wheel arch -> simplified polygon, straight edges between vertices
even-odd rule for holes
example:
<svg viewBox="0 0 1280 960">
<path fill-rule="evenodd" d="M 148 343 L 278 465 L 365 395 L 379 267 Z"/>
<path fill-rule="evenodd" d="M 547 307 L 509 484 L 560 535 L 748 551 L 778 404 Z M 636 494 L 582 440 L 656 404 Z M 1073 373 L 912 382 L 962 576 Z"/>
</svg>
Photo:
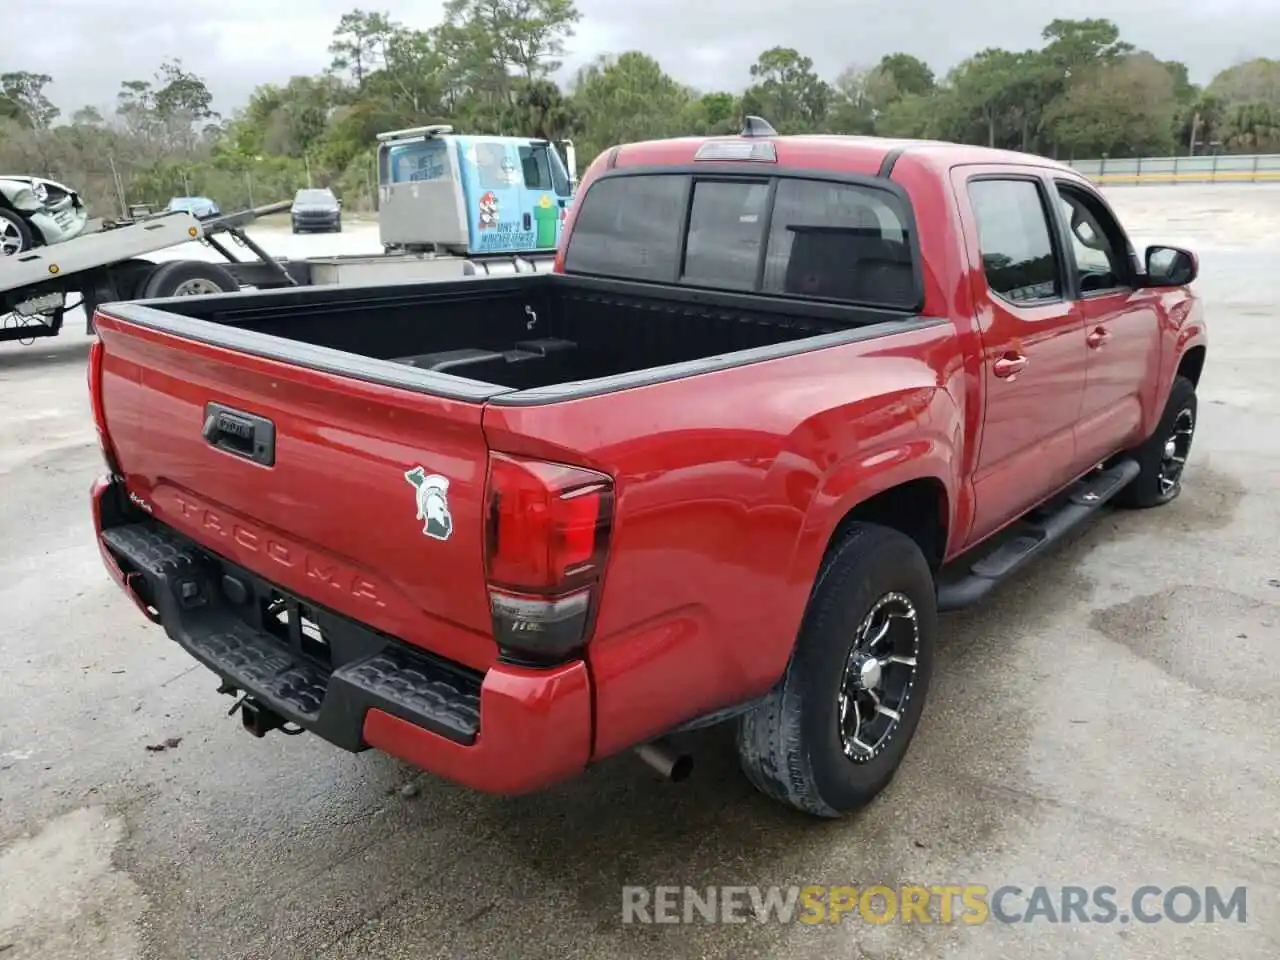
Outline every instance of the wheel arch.
<svg viewBox="0 0 1280 960">
<path fill-rule="evenodd" d="M 950 498 L 945 482 L 936 475 L 922 475 L 887 487 L 849 507 L 832 529 L 823 553 L 823 560 L 837 547 L 853 524 L 870 523 L 896 530 L 917 544 L 935 574 L 941 566 L 946 553 L 952 516 Z"/>
<path fill-rule="evenodd" d="M 1198 343 L 1186 349 L 1180 358 L 1176 369 L 1175 376 L 1185 376 L 1193 385 L 1198 388 L 1207 355 L 1207 347 L 1202 343 Z"/>
</svg>

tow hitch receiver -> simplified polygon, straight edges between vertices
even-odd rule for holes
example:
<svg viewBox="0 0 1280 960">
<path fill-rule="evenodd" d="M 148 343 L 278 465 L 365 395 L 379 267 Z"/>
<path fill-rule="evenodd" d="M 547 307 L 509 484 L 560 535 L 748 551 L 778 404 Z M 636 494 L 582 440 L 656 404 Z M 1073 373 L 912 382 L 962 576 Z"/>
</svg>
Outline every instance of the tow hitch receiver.
<svg viewBox="0 0 1280 960">
<path fill-rule="evenodd" d="M 261 738 L 273 730 L 282 728 L 286 721 L 281 716 L 250 697 L 245 697 L 240 704 L 240 710 L 244 729 L 256 737 Z"/>
<path fill-rule="evenodd" d="M 284 717 L 247 694 L 241 694 L 228 712 L 229 717 L 239 711 L 244 729 L 257 738 L 263 738 L 268 733 L 277 729 L 288 735 L 297 735 L 305 732 L 303 728 L 291 723 Z M 239 689 L 224 680 L 218 688 L 218 693 L 233 696 L 240 694 Z"/>
</svg>

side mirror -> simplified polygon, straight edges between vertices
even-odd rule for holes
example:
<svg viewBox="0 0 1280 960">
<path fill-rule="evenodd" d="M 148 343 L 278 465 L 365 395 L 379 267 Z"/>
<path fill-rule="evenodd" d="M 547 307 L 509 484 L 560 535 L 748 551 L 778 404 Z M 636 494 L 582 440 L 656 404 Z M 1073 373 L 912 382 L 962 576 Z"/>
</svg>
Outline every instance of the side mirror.
<svg viewBox="0 0 1280 960">
<path fill-rule="evenodd" d="M 1146 280 L 1144 285 L 1150 287 L 1169 287 L 1184 286 L 1193 282 L 1198 277 L 1198 257 L 1192 252 L 1183 248 L 1164 246 L 1149 246 L 1145 253 L 1146 271 Z"/>
</svg>

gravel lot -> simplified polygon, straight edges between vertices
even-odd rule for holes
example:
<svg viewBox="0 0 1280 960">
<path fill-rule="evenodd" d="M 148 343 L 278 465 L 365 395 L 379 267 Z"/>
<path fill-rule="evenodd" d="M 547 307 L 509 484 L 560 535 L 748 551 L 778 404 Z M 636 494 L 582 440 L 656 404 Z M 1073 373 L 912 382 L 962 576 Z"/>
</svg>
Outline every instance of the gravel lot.
<svg viewBox="0 0 1280 960">
<path fill-rule="evenodd" d="M 77 323 L 60 339 L 0 349 L 0 960 L 137 960 L 141 958 L 641 958 L 1064 958 L 1277 957 L 1280 946 L 1280 396 L 1280 189 L 1186 186 L 1116 189 L 1109 194 L 1139 241 L 1181 242 L 1199 249 L 1212 329 L 1198 434 L 1184 496 L 1163 511 L 1111 514 L 974 612 L 948 617 L 931 699 L 919 736 L 894 786 L 863 816 L 835 824 L 810 823 L 756 796 L 738 775 L 723 731 L 700 734 L 696 775 L 684 785 L 661 784 L 633 757 L 616 758 L 577 781 L 531 798 L 491 799 L 436 781 L 371 752 L 353 757 L 310 737 L 249 739 L 211 677 L 144 621 L 99 568 L 85 493 L 100 465 L 83 382 L 87 342 Z M 623 925 L 622 885 L 795 884 L 1114 885 L 1123 899 L 1139 885 L 1249 887 L 1246 924 L 863 924 Z M 378 250 L 375 228 L 353 225 L 339 237 L 260 231 L 267 248 L 289 256 Z"/>
</svg>

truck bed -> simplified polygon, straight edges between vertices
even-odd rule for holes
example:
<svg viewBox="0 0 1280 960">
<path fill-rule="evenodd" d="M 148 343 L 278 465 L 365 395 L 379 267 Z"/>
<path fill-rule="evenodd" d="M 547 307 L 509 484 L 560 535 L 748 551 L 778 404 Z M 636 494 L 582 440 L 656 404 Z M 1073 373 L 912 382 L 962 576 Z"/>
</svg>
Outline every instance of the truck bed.
<svg viewBox="0 0 1280 960">
<path fill-rule="evenodd" d="M 215 345 L 353 377 L 468 400 L 505 399 L 509 402 L 538 402 L 632 386 L 893 332 L 909 319 L 902 312 L 689 290 L 551 274 L 355 287 L 306 288 L 110 305 L 108 312 L 126 321 Z"/>
</svg>

